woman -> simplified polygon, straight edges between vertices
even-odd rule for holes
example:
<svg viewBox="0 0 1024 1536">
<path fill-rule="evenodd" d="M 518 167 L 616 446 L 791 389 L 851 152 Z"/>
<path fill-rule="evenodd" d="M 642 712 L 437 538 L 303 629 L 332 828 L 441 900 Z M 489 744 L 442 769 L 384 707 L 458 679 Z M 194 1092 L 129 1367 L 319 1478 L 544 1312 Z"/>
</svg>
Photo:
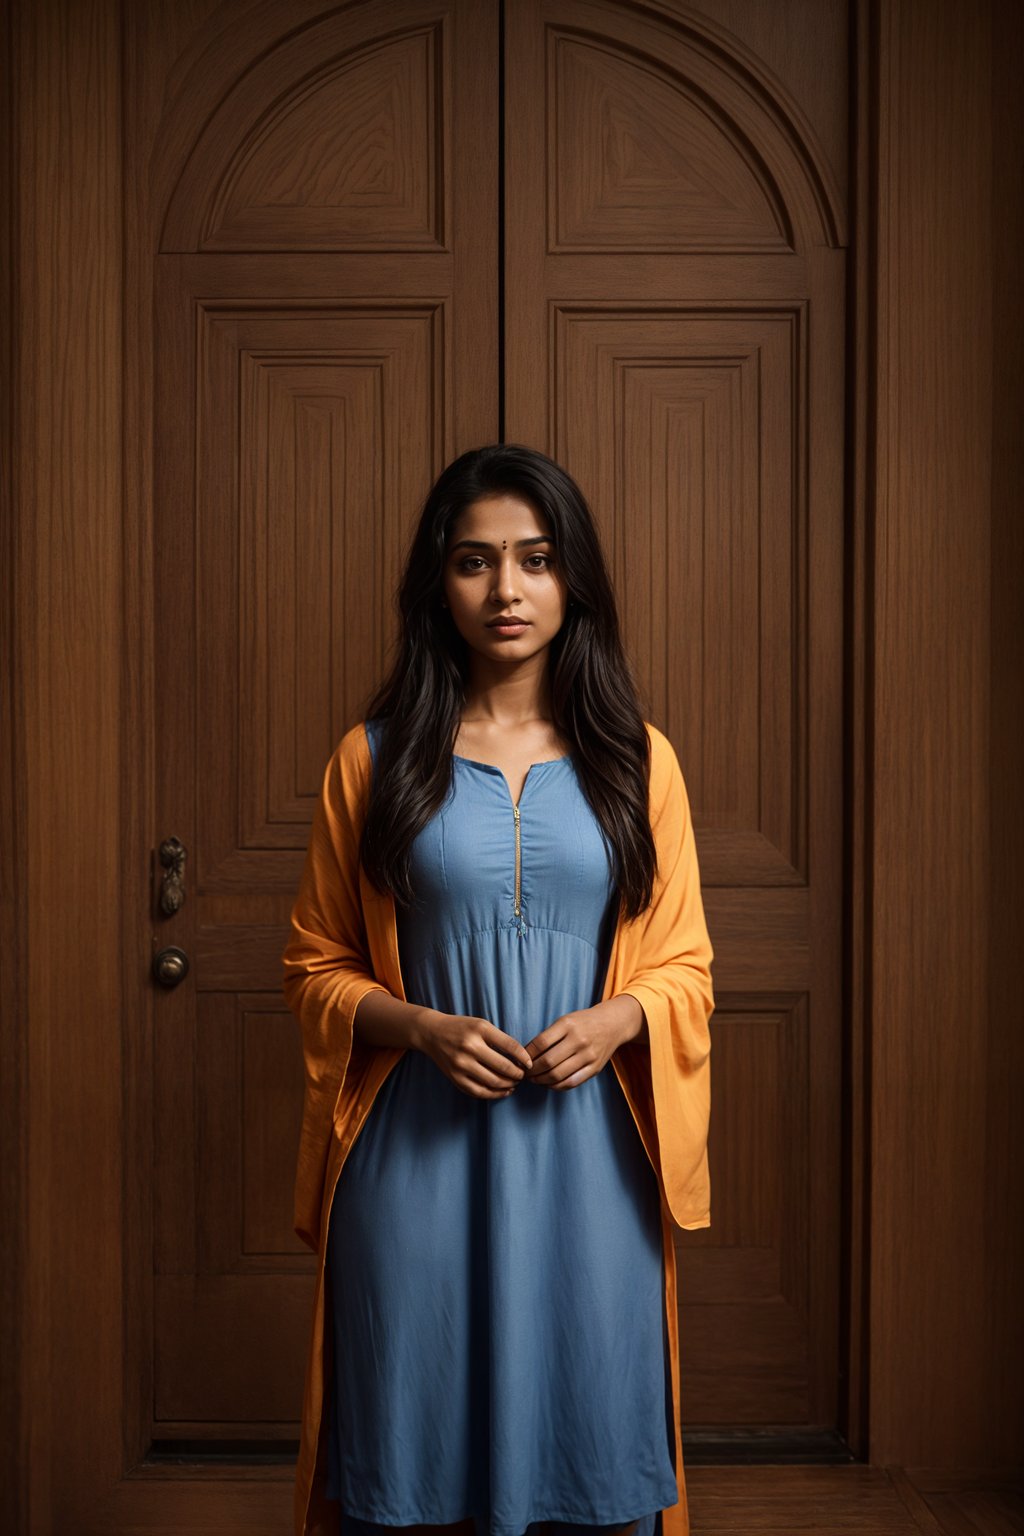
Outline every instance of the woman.
<svg viewBox="0 0 1024 1536">
<path fill-rule="evenodd" d="M 381 1536 L 393 1527 L 444 1526 L 455 1536 L 685 1536 L 688 1527 L 679 1430 L 678 1346 L 672 1225 L 709 1226 L 708 1151 L 711 959 L 686 789 L 670 742 L 643 719 L 620 637 L 615 602 L 589 508 L 571 476 L 542 452 L 502 443 L 463 454 L 443 472 L 424 503 L 400 588 L 401 635 L 393 667 L 327 765 L 285 957 L 285 994 L 302 1027 L 307 1089 L 296 1185 L 296 1230 L 320 1256 L 297 1482 L 295 1531 Z"/>
</svg>

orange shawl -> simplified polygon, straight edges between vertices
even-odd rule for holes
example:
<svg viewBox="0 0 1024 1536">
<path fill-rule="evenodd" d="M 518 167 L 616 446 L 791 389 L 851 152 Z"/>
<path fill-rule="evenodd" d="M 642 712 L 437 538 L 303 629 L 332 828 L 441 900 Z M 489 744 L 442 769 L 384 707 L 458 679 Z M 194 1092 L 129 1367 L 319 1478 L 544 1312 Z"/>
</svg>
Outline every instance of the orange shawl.
<svg viewBox="0 0 1024 1536">
<path fill-rule="evenodd" d="M 283 960 L 285 999 L 300 1023 L 305 1072 L 305 1094 L 295 1186 L 294 1230 L 318 1256 L 295 1491 L 295 1536 L 339 1536 L 338 1502 L 325 1499 L 326 1449 L 321 1431 L 324 1376 L 324 1276 L 329 1214 L 338 1175 L 378 1092 L 405 1049 L 370 1045 L 353 1030 L 358 1001 L 374 988 L 405 999 L 399 957 L 394 898 L 375 890 L 357 859 L 373 764 L 363 723 L 345 733 L 327 764 Z M 648 723 L 651 751 L 649 809 L 658 862 L 652 905 L 638 918 L 615 928 L 602 999 L 628 991 L 642 1004 L 648 1035 L 618 1047 L 611 1059 L 661 1189 L 666 1314 L 674 1408 L 678 1503 L 662 1513 L 662 1536 L 689 1536 L 681 1441 L 676 1267 L 671 1220 L 686 1229 L 710 1226 L 710 1185 L 706 1144 L 710 1113 L 710 1018 L 714 1005 L 710 968 L 713 953 L 705 922 L 688 796 L 675 751 L 666 736 Z"/>
</svg>

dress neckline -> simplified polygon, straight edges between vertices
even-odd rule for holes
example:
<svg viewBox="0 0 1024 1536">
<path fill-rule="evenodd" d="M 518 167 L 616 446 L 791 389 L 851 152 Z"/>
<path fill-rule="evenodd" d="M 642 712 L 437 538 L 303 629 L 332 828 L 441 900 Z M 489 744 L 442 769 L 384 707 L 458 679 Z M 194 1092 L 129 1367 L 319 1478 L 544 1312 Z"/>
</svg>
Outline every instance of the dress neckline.
<svg viewBox="0 0 1024 1536">
<path fill-rule="evenodd" d="M 453 758 L 457 761 L 465 762 L 504 774 L 503 770 L 498 765 L 452 753 Z M 566 761 L 573 754 L 569 753 L 549 759 L 540 760 L 529 765 L 527 771 L 535 767 L 539 767 L 549 763 Z"/>
<path fill-rule="evenodd" d="M 517 813 L 534 769 L 568 761 L 572 758 L 572 753 L 564 754 L 558 757 L 538 761 L 529 765 L 526 772 L 518 801 L 513 801 L 511 789 L 504 771 L 497 765 L 461 756 L 460 754 L 452 753 L 453 760 L 484 769 L 500 777 L 513 808 Z"/>
</svg>

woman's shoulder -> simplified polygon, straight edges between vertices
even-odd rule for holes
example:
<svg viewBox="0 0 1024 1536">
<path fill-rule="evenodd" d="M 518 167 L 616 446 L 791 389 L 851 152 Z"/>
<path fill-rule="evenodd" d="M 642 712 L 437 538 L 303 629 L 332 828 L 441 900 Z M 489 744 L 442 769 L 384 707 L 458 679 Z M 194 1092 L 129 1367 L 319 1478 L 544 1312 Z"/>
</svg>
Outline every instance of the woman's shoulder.
<svg viewBox="0 0 1024 1536">
<path fill-rule="evenodd" d="M 346 730 L 336 744 L 330 756 L 328 768 L 339 774 L 344 784 L 358 783 L 368 777 L 372 764 L 372 754 L 367 721 L 360 720 Z"/>
<path fill-rule="evenodd" d="M 332 757 L 346 777 L 366 780 L 372 775 L 379 753 L 385 722 L 383 716 L 358 721 L 346 731 L 336 746 Z"/>
<path fill-rule="evenodd" d="M 367 748 L 367 721 L 360 720 L 347 729 L 338 741 L 333 752 L 342 759 L 349 760 L 362 754 Z"/>
<path fill-rule="evenodd" d="M 649 721 L 644 721 L 650 739 L 651 757 L 650 786 L 652 803 L 661 804 L 665 798 L 682 789 L 686 793 L 681 766 L 675 747 L 667 735 Z"/>
<path fill-rule="evenodd" d="M 669 738 L 657 727 L 652 722 L 644 720 L 645 726 L 650 740 L 652 775 L 655 770 L 662 771 L 666 768 L 671 768 L 672 764 L 678 764 L 675 749 Z"/>
</svg>

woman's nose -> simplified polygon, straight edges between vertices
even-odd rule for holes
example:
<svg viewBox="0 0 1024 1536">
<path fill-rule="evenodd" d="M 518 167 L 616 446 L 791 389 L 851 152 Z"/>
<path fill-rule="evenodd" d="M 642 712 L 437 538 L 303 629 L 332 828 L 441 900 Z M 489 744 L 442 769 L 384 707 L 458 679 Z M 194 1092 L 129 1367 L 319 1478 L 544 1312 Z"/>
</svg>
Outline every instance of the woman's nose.
<svg viewBox="0 0 1024 1536">
<path fill-rule="evenodd" d="M 493 594 L 498 601 L 503 604 L 518 596 L 517 567 L 513 559 L 501 562 L 497 568 L 493 585 Z"/>
</svg>

